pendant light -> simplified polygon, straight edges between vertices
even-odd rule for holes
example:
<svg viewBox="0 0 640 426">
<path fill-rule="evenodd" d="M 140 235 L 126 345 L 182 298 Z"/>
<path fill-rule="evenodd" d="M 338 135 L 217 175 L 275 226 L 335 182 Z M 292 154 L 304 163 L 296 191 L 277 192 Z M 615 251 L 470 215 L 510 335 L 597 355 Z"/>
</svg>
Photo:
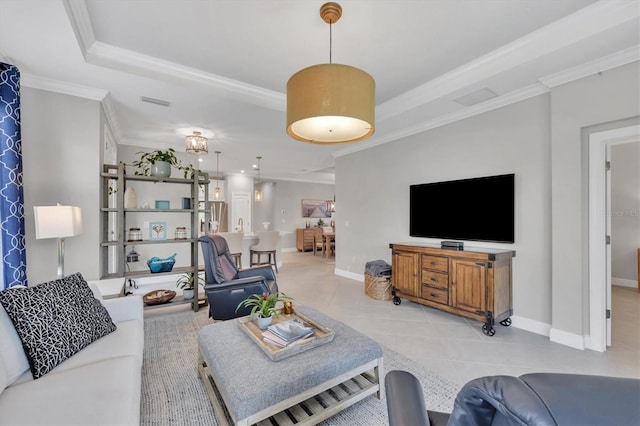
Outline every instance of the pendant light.
<svg viewBox="0 0 640 426">
<path fill-rule="evenodd" d="M 219 182 L 219 157 L 221 153 L 221 151 L 215 151 L 216 157 L 216 186 L 214 190 L 214 199 L 216 200 L 220 200 L 221 198 L 221 189 L 220 191 L 218 180 Z"/>
<path fill-rule="evenodd" d="M 255 201 L 257 202 L 261 202 L 263 198 L 262 190 L 258 188 L 258 186 L 260 182 L 260 162 L 262 158 L 261 156 L 257 156 L 258 163 L 257 166 L 257 172 L 258 172 L 257 176 L 257 180 L 255 186 L 256 186 L 255 195 Z"/>
<path fill-rule="evenodd" d="M 329 25 L 330 35 L 329 63 L 311 66 L 295 73 L 289 80 L 287 84 L 287 133 L 296 140 L 318 144 L 335 144 L 359 141 L 373 135 L 375 128 L 375 81 L 368 73 L 352 66 L 332 63 L 331 51 L 332 43 L 332 24 L 338 21 L 342 14 L 342 9 L 339 4 L 331 2 L 320 6 L 320 16 Z"/>
<path fill-rule="evenodd" d="M 201 132 L 197 131 L 193 131 L 193 135 L 190 135 L 185 138 L 186 148 L 186 152 L 196 154 L 208 154 L 208 140 L 205 136 L 201 136 Z"/>
</svg>

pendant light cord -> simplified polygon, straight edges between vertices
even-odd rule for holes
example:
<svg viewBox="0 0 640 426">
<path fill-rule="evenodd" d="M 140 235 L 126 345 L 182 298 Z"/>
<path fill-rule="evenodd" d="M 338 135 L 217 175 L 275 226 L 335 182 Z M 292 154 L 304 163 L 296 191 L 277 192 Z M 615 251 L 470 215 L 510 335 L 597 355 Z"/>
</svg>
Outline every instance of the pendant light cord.
<svg viewBox="0 0 640 426">
<path fill-rule="evenodd" d="M 332 25 L 333 21 L 331 19 L 329 24 L 330 26 L 330 59 L 329 63 L 332 64 Z"/>
</svg>

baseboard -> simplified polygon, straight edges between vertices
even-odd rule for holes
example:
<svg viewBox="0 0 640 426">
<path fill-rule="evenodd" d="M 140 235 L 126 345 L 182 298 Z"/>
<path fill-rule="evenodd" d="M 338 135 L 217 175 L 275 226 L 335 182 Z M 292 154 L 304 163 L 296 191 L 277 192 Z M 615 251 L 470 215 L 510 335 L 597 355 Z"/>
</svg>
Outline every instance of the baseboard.
<svg viewBox="0 0 640 426">
<path fill-rule="evenodd" d="M 517 316 L 512 316 L 512 325 L 510 326 L 520 329 L 537 334 L 549 337 L 550 333 L 551 325 L 546 323 L 541 322 L 523 317 Z"/>
<path fill-rule="evenodd" d="M 364 283 L 364 274 L 360 274 L 344 270 L 338 269 L 334 269 L 335 275 L 336 275 L 340 276 L 354 280 Z"/>
<path fill-rule="evenodd" d="M 619 278 L 613 278 L 612 276 L 611 281 L 612 285 L 615 285 L 625 287 L 636 288 L 638 287 L 638 283 L 636 280 L 632 280 Z"/>
<path fill-rule="evenodd" d="M 584 336 L 573 333 L 570 333 L 559 329 L 551 328 L 549 338 L 550 336 L 550 341 L 561 344 L 577 349 L 584 350 L 585 348 L 585 340 Z"/>
<path fill-rule="evenodd" d="M 552 328 L 550 324 L 518 316 L 511 316 L 513 327 L 544 336 L 549 337 L 550 341 L 581 350 L 585 349 L 584 337 L 579 335 Z M 364 283 L 364 274 L 360 274 L 340 269 L 335 269 L 335 274 L 347 278 Z"/>
</svg>

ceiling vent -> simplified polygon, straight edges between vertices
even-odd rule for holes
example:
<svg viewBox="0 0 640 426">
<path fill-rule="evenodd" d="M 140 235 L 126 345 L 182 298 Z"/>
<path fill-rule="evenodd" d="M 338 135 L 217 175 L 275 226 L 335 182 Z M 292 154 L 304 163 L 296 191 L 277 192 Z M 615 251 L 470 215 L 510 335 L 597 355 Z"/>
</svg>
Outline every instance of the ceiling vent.
<svg viewBox="0 0 640 426">
<path fill-rule="evenodd" d="M 484 88 L 455 99 L 454 101 L 462 105 L 467 106 L 472 106 L 493 98 L 499 96 L 494 92 L 488 88 Z"/>
<path fill-rule="evenodd" d="M 141 96 L 141 101 L 158 105 L 168 107 L 171 105 L 171 102 L 159 99 L 152 98 L 143 96 Z"/>
</svg>

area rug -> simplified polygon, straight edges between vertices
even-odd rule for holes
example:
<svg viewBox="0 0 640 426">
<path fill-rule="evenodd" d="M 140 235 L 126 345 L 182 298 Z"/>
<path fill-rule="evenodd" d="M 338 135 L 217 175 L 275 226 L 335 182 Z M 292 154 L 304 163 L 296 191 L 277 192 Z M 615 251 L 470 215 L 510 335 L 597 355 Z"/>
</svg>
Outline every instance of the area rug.
<svg viewBox="0 0 640 426">
<path fill-rule="evenodd" d="M 200 328 L 212 323 L 204 309 L 197 313 L 190 311 L 181 311 L 158 315 L 154 314 L 145 318 L 145 343 L 142 379 L 141 425 L 210 425 L 227 424 L 219 422 L 215 415 L 208 395 L 198 376 L 197 369 L 197 334 Z M 426 405 L 431 410 L 450 412 L 458 388 L 454 384 L 391 349 L 384 347 L 384 372 L 400 369 L 412 372 L 419 378 L 424 389 Z M 367 426 L 388 424 L 385 399 L 378 400 L 374 397 L 369 397 L 321 423 L 328 426 L 349 425 L 358 425 Z"/>
</svg>

